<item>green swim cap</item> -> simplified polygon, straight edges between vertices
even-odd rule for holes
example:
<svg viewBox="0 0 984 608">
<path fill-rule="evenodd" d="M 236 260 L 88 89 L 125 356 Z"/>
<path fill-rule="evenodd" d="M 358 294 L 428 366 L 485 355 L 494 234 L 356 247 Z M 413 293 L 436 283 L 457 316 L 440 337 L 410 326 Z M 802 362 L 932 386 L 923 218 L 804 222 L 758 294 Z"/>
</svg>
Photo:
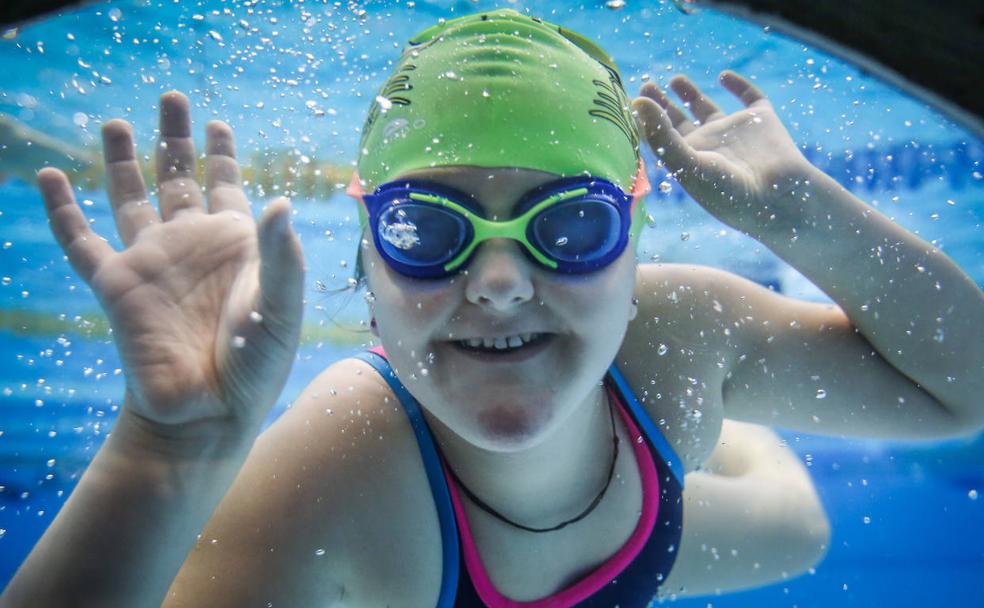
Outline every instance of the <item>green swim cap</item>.
<svg viewBox="0 0 984 608">
<path fill-rule="evenodd" d="M 430 28 L 410 40 L 393 73 L 370 108 L 361 139 L 358 174 L 367 192 L 412 170 L 444 166 L 473 166 L 485 168 L 521 168 L 550 172 L 564 177 L 587 174 L 612 181 L 626 192 L 631 192 L 639 164 L 639 138 L 618 70 L 606 53 L 586 38 L 557 26 L 507 9 L 457 18 Z"/>
</svg>

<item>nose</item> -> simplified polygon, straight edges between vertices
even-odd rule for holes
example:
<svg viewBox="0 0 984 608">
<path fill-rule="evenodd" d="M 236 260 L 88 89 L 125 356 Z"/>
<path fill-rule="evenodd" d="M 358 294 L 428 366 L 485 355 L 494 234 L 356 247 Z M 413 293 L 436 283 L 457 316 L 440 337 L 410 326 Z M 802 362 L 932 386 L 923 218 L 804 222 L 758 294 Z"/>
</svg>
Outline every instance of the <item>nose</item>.
<svg viewBox="0 0 984 608">
<path fill-rule="evenodd" d="M 508 239 L 490 239 L 480 245 L 467 270 L 466 281 L 466 297 L 471 303 L 497 311 L 505 311 L 531 300 L 534 294 L 531 272 L 531 264 L 522 253 L 520 244 Z"/>
</svg>

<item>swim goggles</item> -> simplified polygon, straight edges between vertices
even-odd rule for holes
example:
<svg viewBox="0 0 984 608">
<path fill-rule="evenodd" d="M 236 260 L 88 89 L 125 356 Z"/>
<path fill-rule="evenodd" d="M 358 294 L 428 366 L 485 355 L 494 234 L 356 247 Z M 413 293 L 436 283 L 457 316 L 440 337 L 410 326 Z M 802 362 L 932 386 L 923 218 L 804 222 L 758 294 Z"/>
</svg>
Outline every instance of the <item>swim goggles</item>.
<svg viewBox="0 0 984 608">
<path fill-rule="evenodd" d="M 394 270 L 406 276 L 416 278 L 440 278 L 450 276 L 465 268 L 479 245 L 489 239 L 503 238 L 519 241 L 525 254 L 537 264 L 552 271 L 570 274 L 586 273 L 605 267 L 620 256 L 641 225 L 641 217 L 633 218 L 638 203 L 650 188 L 640 161 L 640 175 L 631 194 L 627 194 L 610 181 L 591 177 L 567 177 L 545 184 L 529 192 L 514 206 L 512 219 L 501 221 L 486 220 L 479 204 L 472 196 L 440 184 L 424 180 L 398 180 L 380 185 L 373 194 L 363 192 L 355 175 L 348 193 L 362 201 L 368 214 L 368 225 L 378 252 Z"/>
</svg>

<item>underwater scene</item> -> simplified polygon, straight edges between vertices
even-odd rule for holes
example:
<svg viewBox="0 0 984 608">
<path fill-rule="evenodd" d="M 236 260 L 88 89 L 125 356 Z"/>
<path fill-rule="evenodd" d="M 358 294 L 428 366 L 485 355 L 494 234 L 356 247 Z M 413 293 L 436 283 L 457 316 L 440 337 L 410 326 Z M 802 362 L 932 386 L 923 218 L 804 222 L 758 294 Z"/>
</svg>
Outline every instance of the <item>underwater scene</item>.
<svg viewBox="0 0 984 608">
<path fill-rule="evenodd" d="M 88 286 L 75 274 L 50 231 L 35 172 L 47 165 L 66 171 L 91 228 L 117 250 L 123 248 L 114 228 L 100 148 L 100 128 L 113 117 L 132 124 L 138 159 L 153 197 L 153 161 L 159 96 L 170 89 L 183 92 L 191 101 L 194 139 L 203 150 L 206 121 L 222 119 L 235 131 L 245 187 L 256 216 L 274 197 L 288 196 L 307 267 L 300 347 L 285 387 L 263 427 L 271 425 L 327 365 L 375 345 L 364 291 L 354 276 L 361 234 L 358 204 L 344 194 L 358 158 L 363 120 L 410 36 L 441 21 L 496 8 L 511 8 L 579 32 L 606 50 L 618 66 L 630 99 L 648 82 L 665 88 L 674 76 L 684 73 L 730 113 L 741 105 L 716 82 L 722 69 L 740 72 L 767 95 L 804 157 L 857 197 L 949 256 L 980 288 L 984 283 L 984 143 L 925 103 L 830 54 L 760 25 L 705 8 L 683 11 L 673 2 L 372 1 L 304 2 L 136 0 L 85 4 L 6 31 L 0 41 L 0 62 L 9 70 L 0 82 L 0 584 L 6 585 L 58 512 L 109 434 L 123 405 L 125 381 L 109 324 Z M 775 429 L 806 467 L 830 521 L 831 541 L 825 558 L 808 572 L 758 589 L 698 597 L 664 598 L 653 603 L 686 607 L 973 606 L 984 604 L 984 436 L 925 442 L 828 437 Z M 832 302 L 822 291 L 762 244 L 717 220 L 694 201 L 646 148 L 650 192 L 637 255 L 640 262 L 701 264 L 727 270 L 784 295 L 813 302 Z M 720 560 L 740 559 L 722 547 Z M 968 363 L 982 374 L 984 361 Z"/>
</svg>

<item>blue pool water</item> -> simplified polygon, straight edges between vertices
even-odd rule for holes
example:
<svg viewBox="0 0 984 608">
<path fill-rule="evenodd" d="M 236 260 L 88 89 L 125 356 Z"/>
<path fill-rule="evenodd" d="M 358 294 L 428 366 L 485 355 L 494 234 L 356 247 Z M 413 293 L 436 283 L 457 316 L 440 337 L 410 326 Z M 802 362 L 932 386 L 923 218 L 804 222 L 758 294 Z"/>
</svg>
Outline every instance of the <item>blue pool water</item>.
<svg viewBox="0 0 984 608">
<path fill-rule="evenodd" d="M 144 1 L 98 4 L 34 24 L 0 42 L 0 58 L 7 71 L 0 85 L 0 112 L 76 147 L 94 146 L 101 122 L 119 116 L 133 122 L 141 151 L 151 150 L 158 95 L 174 87 L 192 97 L 196 124 L 222 117 L 238 132 L 241 158 L 287 157 L 299 166 L 316 161 L 346 165 L 354 157 L 361 118 L 406 36 L 438 20 L 493 6 L 484 2 L 398 2 L 286 4 L 182 3 Z M 945 251 L 980 285 L 984 285 L 984 145 L 926 106 L 816 50 L 758 27 L 707 11 L 685 17 L 670 5 L 628 2 L 622 10 L 608 10 L 603 3 L 536 3 L 534 13 L 591 35 L 612 53 L 633 92 L 645 79 L 663 83 L 683 72 L 710 91 L 721 68 L 750 74 L 771 99 L 808 158 L 872 205 Z M 12 177 L 0 185 L 0 534 L 0 584 L 5 584 L 51 520 L 111 428 L 121 402 L 123 382 L 114 348 L 102 327 L 96 301 L 64 261 L 48 230 L 38 194 L 30 184 Z M 679 606 L 984 606 L 984 479 L 984 438 L 931 444 L 846 440 L 782 433 L 807 465 L 833 524 L 832 550 L 815 572 L 765 589 L 724 596 L 677 601 Z M 361 348 L 369 336 L 359 326 L 364 305 L 359 295 L 329 293 L 346 285 L 355 256 L 355 206 L 340 196 L 296 199 L 294 224 L 301 235 L 309 268 L 305 341 L 272 421 L 323 367 Z M 672 183 L 669 192 L 656 192 L 648 203 L 653 219 L 640 247 L 643 261 L 693 262 L 725 268 L 796 297 L 824 301 L 825 296 L 763 247 L 713 220 Z M 95 230 L 116 244 L 105 196 L 96 188 L 79 194 Z M 534 3 L 503 3 L 520 10 Z M 738 106 L 721 95 L 726 110 Z"/>
</svg>

